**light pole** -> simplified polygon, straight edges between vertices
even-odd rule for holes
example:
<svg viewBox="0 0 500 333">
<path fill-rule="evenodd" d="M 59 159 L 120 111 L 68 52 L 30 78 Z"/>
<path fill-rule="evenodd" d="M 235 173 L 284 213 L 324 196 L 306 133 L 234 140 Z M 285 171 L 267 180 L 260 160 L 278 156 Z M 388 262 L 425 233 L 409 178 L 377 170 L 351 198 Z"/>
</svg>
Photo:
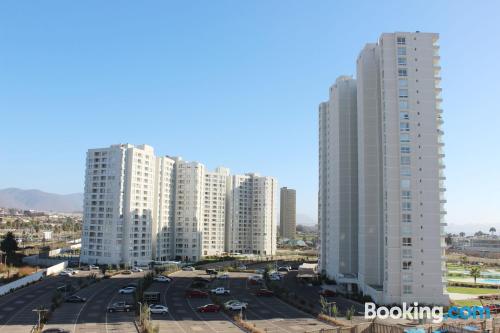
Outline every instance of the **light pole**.
<svg viewBox="0 0 500 333">
<path fill-rule="evenodd" d="M 48 312 L 48 309 L 41 308 L 37 309 L 34 309 L 31 311 L 39 313 L 38 314 L 38 319 L 37 328 L 39 329 L 41 327 L 41 323 L 42 313 L 47 312 Z"/>
<path fill-rule="evenodd" d="M 142 304 L 141 302 L 137 302 L 139 305 L 140 310 L 139 317 L 139 321 L 142 326 Z"/>
</svg>

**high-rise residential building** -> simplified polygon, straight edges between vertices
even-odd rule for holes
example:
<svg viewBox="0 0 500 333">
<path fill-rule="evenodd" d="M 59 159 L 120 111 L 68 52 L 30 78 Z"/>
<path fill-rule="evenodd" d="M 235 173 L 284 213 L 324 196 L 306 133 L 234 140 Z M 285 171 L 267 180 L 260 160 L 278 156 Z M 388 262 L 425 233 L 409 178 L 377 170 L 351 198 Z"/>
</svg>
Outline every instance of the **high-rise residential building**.
<svg viewBox="0 0 500 333">
<path fill-rule="evenodd" d="M 319 206 L 320 232 L 322 236 L 322 245 L 327 255 L 320 257 L 320 264 L 331 276 L 337 280 L 343 279 L 355 284 L 358 270 L 358 212 L 357 149 L 356 80 L 347 76 L 340 76 L 330 90 L 330 99 L 320 105 L 320 133 Z"/>
<path fill-rule="evenodd" d="M 280 189 L 280 236 L 284 238 L 293 239 L 296 237 L 296 190 L 285 187 Z"/>
<path fill-rule="evenodd" d="M 276 202 L 277 182 L 275 178 L 262 176 L 252 173 L 244 175 L 236 175 L 232 176 L 232 180 L 229 204 L 229 214 L 226 237 L 227 238 L 226 247 L 227 251 L 233 253 L 264 255 L 274 255 L 276 252 L 277 231 L 276 220 Z"/>
<path fill-rule="evenodd" d="M 148 264 L 152 261 L 183 260 L 195 261 L 207 256 L 223 254 L 228 246 L 226 238 L 228 225 L 232 225 L 229 204 L 233 192 L 231 187 L 232 179 L 228 169 L 220 167 L 212 172 L 207 170 L 203 164 L 196 162 L 187 162 L 178 157 L 156 157 L 152 147 L 145 145 L 135 146 L 127 144 L 122 144 L 100 149 L 90 149 L 87 154 L 81 262 L 92 264 L 116 264 L 139 265 Z M 273 207 L 275 198 L 267 193 L 268 185 L 256 181 L 255 192 L 255 211 L 248 216 L 252 217 L 254 232 L 246 234 L 250 239 L 246 240 L 241 237 L 257 253 L 270 253 L 269 244 L 276 246 L 276 240 L 267 239 L 277 234 L 267 231 L 269 223 L 275 226 L 275 216 L 267 214 L 269 205 Z M 265 212 L 260 211 L 265 206 Z"/>
<path fill-rule="evenodd" d="M 367 44 L 357 59 L 357 98 L 355 111 L 357 126 L 357 165 L 352 167 L 357 170 L 357 193 L 358 217 L 353 223 L 358 230 L 357 249 L 358 267 L 355 279 L 342 277 L 336 279 L 340 286 L 353 287 L 370 296 L 378 303 L 418 302 L 432 304 L 448 304 L 448 299 L 443 291 L 445 287 L 444 244 L 444 205 L 442 121 L 438 35 L 433 33 L 383 33 L 377 44 Z M 338 126 L 329 118 L 336 113 L 328 109 L 331 102 L 320 104 L 320 190 L 319 199 L 321 268 L 327 275 L 338 277 L 336 269 L 336 243 L 342 240 L 342 233 L 336 234 L 328 231 L 340 229 L 344 220 L 336 220 L 342 206 L 335 207 L 335 195 L 348 199 L 347 187 L 338 187 L 350 174 L 329 173 L 329 164 L 336 168 L 354 160 L 338 154 L 331 144 L 338 137 L 343 137 L 346 126 Z M 341 103 L 342 97 L 333 95 L 333 99 Z"/>
</svg>

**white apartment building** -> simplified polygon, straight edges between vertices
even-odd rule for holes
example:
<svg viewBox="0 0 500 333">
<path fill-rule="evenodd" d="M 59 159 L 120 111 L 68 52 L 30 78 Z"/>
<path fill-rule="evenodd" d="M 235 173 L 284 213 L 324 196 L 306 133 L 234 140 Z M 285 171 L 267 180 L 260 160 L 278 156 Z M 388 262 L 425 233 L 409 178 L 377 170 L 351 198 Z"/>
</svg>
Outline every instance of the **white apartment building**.
<svg viewBox="0 0 500 333">
<path fill-rule="evenodd" d="M 322 252 L 320 256 L 320 267 L 338 281 L 344 281 L 350 289 L 353 283 L 357 283 L 358 259 L 358 193 L 357 170 L 357 124 L 356 105 L 357 101 L 356 88 L 356 80 L 347 76 L 340 76 L 330 90 L 330 99 L 320 105 L 320 140 L 319 147 L 320 151 L 319 186 L 319 215 Z M 325 252 L 329 255 L 321 255 Z"/>
<path fill-rule="evenodd" d="M 236 175 L 232 176 L 232 180 L 229 204 L 229 216 L 226 235 L 227 239 L 226 246 L 227 252 L 236 253 L 262 255 L 275 255 L 276 251 L 277 234 L 276 217 L 276 194 L 278 185 L 275 178 L 262 176 L 252 173 L 244 175 Z"/>
<path fill-rule="evenodd" d="M 367 44 L 357 59 L 357 137 L 358 223 L 358 263 L 357 286 L 360 291 L 371 296 L 380 304 L 411 302 L 434 304 L 445 304 L 449 302 L 443 291 L 445 287 L 444 244 L 443 173 L 442 132 L 440 127 L 442 123 L 440 76 L 438 35 L 433 33 L 383 33 L 377 44 Z M 330 257 L 336 255 L 328 246 L 330 236 L 342 238 L 342 234 L 328 234 L 328 229 L 337 228 L 335 218 L 339 212 L 330 212 L 324 205 L 328 198 L 328 188 L 332 189 L 334 195 L 348 196 L 343 190 L 337 191 L 336 182 L 342 182 L 342 173 L 333 174 L 338 180 L 327 177 L 324 159 L 331 159 L 333 164 L 347 163 L 341 155 L 337 162 L 329 150 L 320 146 L 320 199 L 319 212 L 321 224 L 321 267 L 327 275 L 335 276 L 335 265 L 329 265 Z M 323 103 L 320 107 L 320 145 L 342 132 L 342 126 L 329 128 L 324 115 L 326 107 Z"/>
<path fill-rule="evenodd" d="M 187 162 L 178 157 L 155 157 L 153 147 L 145 145 L 135 146 L 127 144 L 122 144 L 100 149 L 90 149 L 87 153 L 83 226 L 82 235 L 82 249 L 80 259 L 81 263 L 141 265 L 156 261 L 179 260 L 196 261 L 206 256 L 221 255 L 228 246 L 226 237 L 228 225 L 239 225 L 230 221 L 229 206 L 232 180 L 228 169 L 220 167 L 212 172 L 207 171 L 203 164 L 196 162 Z M 275 228 L 274 207 L 274 195 L 269 195 L 265 176 L 262 181 L 257 178 L 255 187 L 256 195 L 255 212 L 249 215 L 255 222 L 253 227 L 254 233 L 246 235 L 251 238 L 246 241 L 256 253 L 272 253 L 271 248 L 276 247 L 275 229 L 268 233 L 268 228 Z"/>
</svg>

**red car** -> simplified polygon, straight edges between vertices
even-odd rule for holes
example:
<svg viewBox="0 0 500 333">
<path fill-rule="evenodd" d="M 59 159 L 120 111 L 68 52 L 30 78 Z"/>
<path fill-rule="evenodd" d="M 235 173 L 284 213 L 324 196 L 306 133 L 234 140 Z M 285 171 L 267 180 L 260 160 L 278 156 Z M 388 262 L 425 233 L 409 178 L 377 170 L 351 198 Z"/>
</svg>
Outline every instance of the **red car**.
<svg viewBox="0 0 500 333">
<path fill-rule="evenodd" d="M 335 292 L 331 290 L 327 289 L 324 289 L 320 291 L 319 294 L 324 297 L 332 297 L 336 296 Z"/>
<path fill-rule="evenodd" d="M 206 304 L 206 305 L 199 307 L 198 306 L 198 311 L 203 313 L 208 312 L 219 312 L 221 308 L 221 306 L 214 304 Z"/>
<path fill-rule="evenodd" d="M 204 292 L 205 291 L 195 290 L 190 290 L 186 292 L 186 297 L 191 298 L 203 298 L 208 297 L 208 293 Z"/>
<path fill-rule="evenodd" d="M 259 290 L 255 293 L 257 297 L 258 296 L 272 296 L 274 295 L 273 291 L 266 289 L 261 289 Z"/>
</svg>

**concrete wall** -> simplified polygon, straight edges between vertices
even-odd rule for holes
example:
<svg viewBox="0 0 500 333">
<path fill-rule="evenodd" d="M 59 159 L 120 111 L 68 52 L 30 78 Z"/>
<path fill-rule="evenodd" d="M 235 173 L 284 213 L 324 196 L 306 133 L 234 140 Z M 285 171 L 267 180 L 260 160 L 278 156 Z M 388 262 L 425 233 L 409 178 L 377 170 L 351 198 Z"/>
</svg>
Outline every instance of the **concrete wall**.
<svg viewBox="0 0 500 333">
<path fill-rule="evenodd" d="M 16 289 L 24 286 L 28 284 L 39 280 L 43 278 L 45 272 L 46 271 L 42 270 L 40 271 L 7 284 L 0 286 L 0 296 L 4 295 Z"/>
</svg>

